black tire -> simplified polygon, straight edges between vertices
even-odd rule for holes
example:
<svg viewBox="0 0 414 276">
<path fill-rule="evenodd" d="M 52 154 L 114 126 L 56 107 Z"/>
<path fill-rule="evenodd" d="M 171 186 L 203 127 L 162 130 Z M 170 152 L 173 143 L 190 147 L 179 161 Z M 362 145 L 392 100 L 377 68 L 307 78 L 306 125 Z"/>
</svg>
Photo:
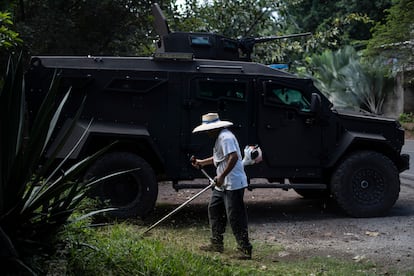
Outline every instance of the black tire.
<svg viewBox="0 0 414 276">
<path fill-rule="evenodd" d="M 337 168 L 333 174 L 331 182 L 331 191 L 340 208 L 344 210 L 349 215 L 355 217 L 372 217 L 384 215 L 395 203 L 398 198 L 400 190 L 400 181 L 398 171 L 393 162 L 387 157 L 377 152 L 371 151 L 359 151 L 349 155 Z"/>
<path fill-rule="evenodd" d="M 91 195 L 98 198 L 103 202 L 109 202 L 109 205 L 119 209 L 109 212 L 110 217 L 123 218 L 144 217 L 148 215 L 154 208 L 158 193 L 158 187 L 155 175 L 150 165 L 142 158 L 134 154 L 126 152 L 113 152 L 105 155 L 94 163 L 88 170 L 85 175 L 85 179 L 90 179 L 93 177 L 101 177 L 112 173 L 135 168 L 139 168 L 139 170 L 126 174 L 111 178 L 101 183 L 92 191 Z"/>
</svg>

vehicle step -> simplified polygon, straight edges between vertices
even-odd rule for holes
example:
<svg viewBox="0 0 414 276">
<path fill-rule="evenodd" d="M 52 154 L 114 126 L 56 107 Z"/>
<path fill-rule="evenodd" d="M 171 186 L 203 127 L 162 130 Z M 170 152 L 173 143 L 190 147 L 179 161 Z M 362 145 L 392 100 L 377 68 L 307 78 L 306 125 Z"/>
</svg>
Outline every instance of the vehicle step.
<svg viewBox="0 0 414 276">
<path fill-rule="evenodd" d="M 300 184 L 296 183 L 294 184 L 274 183 L 266 183 L 262 184 L 258 183 L 259 184 L 254 183 L 256 184 L 250 184 L 247 189 L 251 190 L 257 188 L 280 188 L 285 190 L 292 189 L 327 189 L 327 185 L 325 184 L 314 183 L 310 184 L 305 184 L 307 183 Z"/>
<path fill-rule="evenodd" d="M 264 184 L 257 183 L 253 183 L 255 184 L 250 184 L 248 187 L 249 190 L 252 190 L 256 188 L 278 188 L 286 190 L 291 189 L 327 189 L 327 185 L 325 184 L 314 183 L 308 184 L 305 183 L 301 184 L 297 183 L 293 184 L 273 183 L 262 183 Z M 202 184 L 182 183 L 178 183 L 173 185 L 173 188 L 177 191 L 183 189 L 200 189 L 204 188 L 208 186 L 208 184 Z"/>
</svg>

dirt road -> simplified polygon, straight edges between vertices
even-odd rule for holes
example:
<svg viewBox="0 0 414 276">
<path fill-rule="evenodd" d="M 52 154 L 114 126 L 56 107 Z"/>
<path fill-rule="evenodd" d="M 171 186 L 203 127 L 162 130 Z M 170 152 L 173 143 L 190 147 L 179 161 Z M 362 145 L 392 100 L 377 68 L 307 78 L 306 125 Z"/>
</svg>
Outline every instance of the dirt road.
<svg viewBox="0 0 414 276">
<path fill-rule="evenodd" d="M 357 219 L 348 217 L 341 213 L 334 205 L 315 200 L 304 199 L 292 190 L 286 191 L 278 189 L 258 189 L 245 192 L 245 200 L 247 204 L 249 219 L 249 225 L 252 241 L 257 241 L 282 245 L 285 250 L 278 253 L 277 259 L 307 258 L 311 256 L 334 257 L 358 262 L 364 260 L 369 260 L 383 267 L 396 267 L 400 270 L 414 270 L 414 181 L 401 178 L 402 182 L 400 196 L 396 204 L 386 217 Z M 164 183 L 160 188 L 158 199 L 158 204 L 172 204 L 171 208 L 175 207 L 194 195 L 199 190 L 181 190 L 177 193 L 171 188 L 170 184 Z M 188 209 L 200 211 L 195 216 L 207 216 L 207 204 L 211 193 L 207 192 L 193 202 Z"/>
</svg>

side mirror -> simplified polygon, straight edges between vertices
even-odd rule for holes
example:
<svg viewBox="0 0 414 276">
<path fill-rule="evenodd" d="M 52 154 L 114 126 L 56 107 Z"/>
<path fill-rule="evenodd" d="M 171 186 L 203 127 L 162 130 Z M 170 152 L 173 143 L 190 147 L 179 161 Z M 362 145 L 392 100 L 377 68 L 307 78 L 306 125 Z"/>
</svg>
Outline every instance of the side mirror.
<svg viewBox="0 0 414 276">
<path fill-rule="evenodd" d="M 311 112 L 315 114 L 319 114 L 321 110 L 321 99 L 320 95 L 316 93 L 312 93 L 311 102 L 311 104 L 310 108 Z"/>
</svg>

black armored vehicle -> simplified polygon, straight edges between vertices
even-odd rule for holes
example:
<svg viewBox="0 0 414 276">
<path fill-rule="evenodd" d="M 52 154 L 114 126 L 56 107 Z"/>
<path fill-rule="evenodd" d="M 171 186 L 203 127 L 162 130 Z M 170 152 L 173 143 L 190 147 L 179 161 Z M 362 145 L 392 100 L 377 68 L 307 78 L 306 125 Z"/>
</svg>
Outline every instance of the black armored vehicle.
<svg viewBox="0 0 414 276">
<path fill-rule="evenodd" d="M 250 55 L 255 39 L 238 40 L 211 33 L 191 33 L 171 32 L 158 6 L 153 6 L 156 17 L 156 29 L 160 36 L 156 51 L 152 57 L 33 56 L 26 77 L 26 92 L 30 115 L 35 116 L 56 69 L 62 73 L 60 88 L 62 94 L 72 87 L 72 92 L 59 126 L 60 133 L 69 126 L 84 95 L 88 95 L 82 115 L 58 157 L 64 158 L 80 139 L 80 144 L 70 156 L 74 161 L 87 156 L 116 140 L 116 144 L 89 168 L 85 178 L 136 167 L 140 170 L 102 184 L 96 192 L 99 197 L 109 199 L 111 203 L 120 208 L 113 214 L 120 217 L 147 216 L 156 203 L 159 181 L 170 181 L 176 190 L 196 186 L 187 180 L 202 178 L 202 174 L 191 166 L 189 158 L 192 154 L 201 157 L 210 156 L 212 143 L 206 136 L 192 134 L 193 128 L 200 124 L 201 115 L 210 112 L 218 112 L 221 118 L 234 122 L 232 129 L 242 146 L 259 144 L 263 152 L 263 162 L 246 168 L 247 177 L 264 179 L 250 184 L 250 188 L 274 188 L 293 189 L 305 197 L 332 196 L 348 216 L 363 217 L 382 215 L 394 205 L 400 192 L 399 173 L 409 168 L 409 157 L 400 153 L 404 142 L 404 131 L 396 120 L 376 116 L 335 110 L 329 100 L 314 86 L 312 81 L 250 61 Z"/>
</svg>

